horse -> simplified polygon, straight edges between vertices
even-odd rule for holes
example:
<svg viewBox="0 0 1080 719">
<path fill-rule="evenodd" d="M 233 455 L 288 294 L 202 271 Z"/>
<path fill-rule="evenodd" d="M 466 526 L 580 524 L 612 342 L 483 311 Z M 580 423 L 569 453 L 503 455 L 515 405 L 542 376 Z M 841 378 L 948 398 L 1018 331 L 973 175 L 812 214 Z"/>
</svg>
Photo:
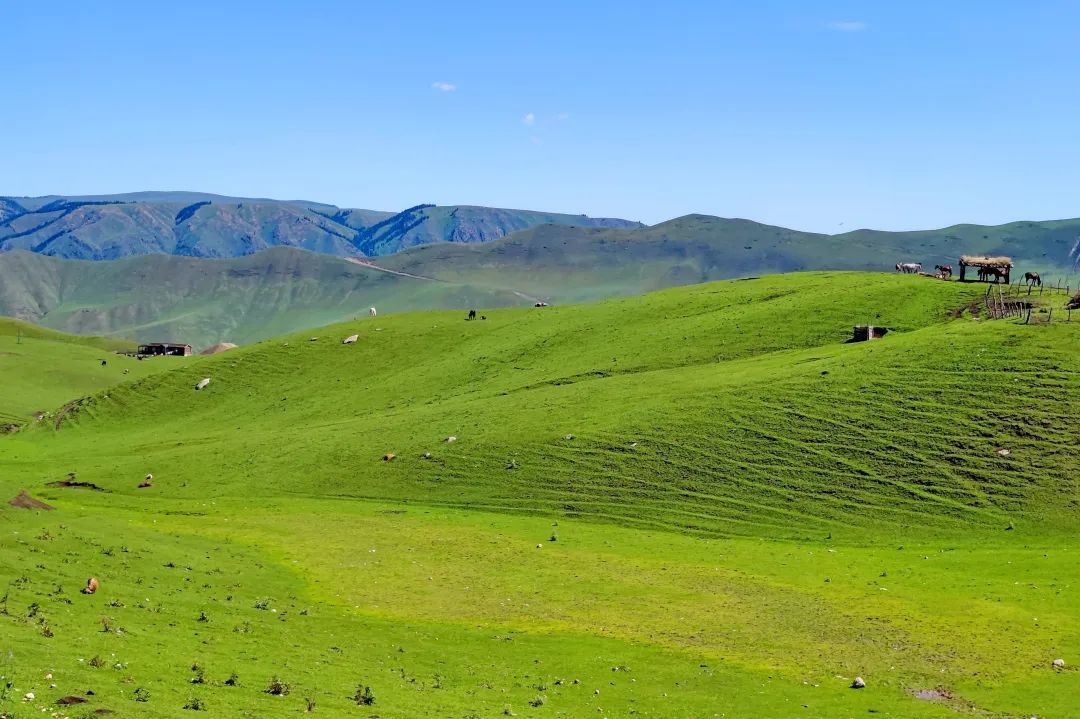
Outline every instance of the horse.
<svg viewBox="0 0 1080 719">
<path fill-rule="evenodd" d="M 1039 274 L 1035 272 L 1027 271 L 1029 272 L 1025 272 L 1024 281 L 1030 286 L 1042 286 L 1041 278 Z"/>
<path fill-rule="evenodd" d="M 947 279 L 951 278 L 953 271 L 952 265 L 935 265 L 935 269 L 943 279 Z"/>
<path fill-rule="evenodd" d="M 467 319 L 470 320 L 475 320 L 477 315 L 476 311 L 474 310 L 469 310 L 468 316 Z"/>
<path fill-rule="evenodd" d="M 369 316 L 372 317 L 376 317 L 377 315 L 376 308 L 372 307 L 370 308 L 369 309 Z"/>
<path fill-rule="evenodd" d="M 908 274 L 916 274 L 922 271 L 922 263 L 907 262 L 905 263 L 896 263 L 896 271 Z"/>
<path fill-rule="evenodd" d="M 992 282 L 996 284 L 1006 277 L 1005 271 L 996 267 L 986 267 L 984 268 L 980 268 L 980 274 L 982 278 L 989 282 L 993 278 Z"/>
</svg>

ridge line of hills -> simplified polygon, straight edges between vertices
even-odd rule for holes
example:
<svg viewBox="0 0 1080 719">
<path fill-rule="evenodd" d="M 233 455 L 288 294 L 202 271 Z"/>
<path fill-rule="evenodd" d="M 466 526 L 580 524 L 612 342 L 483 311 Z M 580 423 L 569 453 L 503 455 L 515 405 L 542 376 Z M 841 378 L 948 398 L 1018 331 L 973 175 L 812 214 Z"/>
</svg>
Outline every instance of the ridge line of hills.
<svg viewBox="0 0 1080 719">
<path fill-rule="evenodd" d="M 579 227 L 543 224 L 491 241 L 474 243 L 438 242 L 367 260 L 375 265 L 354 263 L 332 255 L 282 245 L 234 258 L 203 258 L 156 253 L 107 261 L 72 260 L 23 251 L 0 252 L 0 313 L 67 332 L 152 341 L 184 341 L 202 348 L 223 341 L 244 344 L 301 328 L 344 320 L 375 305 L 381 312 L 519 306 L 540 299 L 552 303 L 582 302 L 728 278 L 811 270 L 892 271 L 896 261 L 919 260 L 928 270 L 937 264 L 955 264 L 960 254 L 1012 255 L 1019 271 L 1038 270 L 1048 279 L 1074 285 L 1080 220 L 1013 223 L 991 227 L 963 224 L 943 231 L 887 232 L 861 230 L 841 235 L 806 233 L 744 220 L 691 215 L 647 227 Z"/>
<path fill-rule="evenodd" d="M 233 257 L 247 255 L 276 246 L 290 246 L 338 256 L 375 256 L 393 253 L 412 246 L 436 242 L 487 242 L 516 231 L 543 224 L 607 227 L 640 227 L 640 223 L 613 218 L 472 206 L 441 206 L 420 204 L 397 213 L 340 207 L 316 202 L 242 198 L 190 192 L 145 192 L 114 195 L 0 197 L 0 252 L 19 249 L 70 259 L 110 260 L 134 255 L 161 254 L 200 257 Z"/>
</svg>

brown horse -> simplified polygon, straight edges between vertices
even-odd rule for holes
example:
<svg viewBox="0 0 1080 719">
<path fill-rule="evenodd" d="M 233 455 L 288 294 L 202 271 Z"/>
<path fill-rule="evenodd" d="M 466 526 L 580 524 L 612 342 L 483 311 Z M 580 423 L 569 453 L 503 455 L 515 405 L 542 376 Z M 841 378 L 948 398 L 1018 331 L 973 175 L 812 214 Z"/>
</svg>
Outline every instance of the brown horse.
<svg viewBox="0 0 1080 719">
<path fill-rule="evenodd" d="M 1006 272 L 998 267 L 987 267 L 980 270 L 985 273 L 984 275 L 986 281 L 993 281 L 995 284 L 1001 282 L 1006 276 Z"/>
<path fill-rule="evenodd" d="M 1040 286 L 1041 288 L 1042 282 L 1039 273 L 1029 271 L 1024 274 L 1024 281 L 1030 286 Z"/>
<path fill-rule="evenodd" d="M 953 269 L 951 265 L 935 265 L 935 269 L 943 279 L 951 279 Z"/>
</svg>

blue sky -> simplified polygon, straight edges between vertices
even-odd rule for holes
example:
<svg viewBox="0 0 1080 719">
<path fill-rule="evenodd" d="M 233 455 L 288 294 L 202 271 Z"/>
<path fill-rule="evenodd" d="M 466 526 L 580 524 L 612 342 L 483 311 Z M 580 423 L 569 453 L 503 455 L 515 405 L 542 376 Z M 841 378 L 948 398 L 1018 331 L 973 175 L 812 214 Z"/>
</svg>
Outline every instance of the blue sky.
<svg viewBox="0 0 1080 719">
<path fill-rule="evenodd" d="M 240 195 L 314 199 L 352 207 L 399 209 L 423 202 L 518 207 L 624 217 L 652 223 L 695 211 L 828 232 L 867 227 L 897 229 L 1080 216 L 1080 2 L 812 2 L 414 2 L 40 3 L 0 0 L 0 51 L 4 60 L 0 98 L 0 194 L 33 195 L 188 189 Z"/>
</svg>

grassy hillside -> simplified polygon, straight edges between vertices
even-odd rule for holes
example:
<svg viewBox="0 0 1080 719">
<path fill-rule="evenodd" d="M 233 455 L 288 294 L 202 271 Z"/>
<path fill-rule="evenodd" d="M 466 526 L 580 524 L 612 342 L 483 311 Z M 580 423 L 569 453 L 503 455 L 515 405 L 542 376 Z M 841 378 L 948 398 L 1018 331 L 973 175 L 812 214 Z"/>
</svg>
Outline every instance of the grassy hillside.
<svg viewBox="0 0 1080 719">
<path fill-rule="evenodd" d="M 496 287 L 509 287 L 564 303 L 657 290 L 666 287 L 756 274 L 827 269 L 890 271 L 898 261 L 920 261 L 931 272 L 935 264 L 957 265 L 960 254 L 1005 254 L 1013 257 L 1020 271 L 1033 270 L 1077 284 L 1077 239 L 1080 235 L 1080 220 L 1040 223 L 1025 222 L 993 227 L 965 225 L 924 232 L 880 232 L 865 230 L 838 235 L 811 234 L 742 220 L 692 215 L 641 229 L 598 229 L 543 226 L 519 233 L 498 242 L 471 246 L 429 245 L 379 260 L 382 266 L 457 282 L 466 276 L 470 282 Z"/>
<path fill-rule="evenodd" d="M 0 425 L 22 425 L 30 422 L 33 414 L 39 412 L 50 414 L 62 404 L 102 390 L 123 380 L 141 378 L 167 368 L 166 363 L 159 361 L 137 361 L 132 358 L 115 354 L 119 350 L 134 349 L 132 344 L 103 338 L 70 336 L 5 317 L 0 317 Z"/>
<path fill-rule="evenodd" d="M 110 262 L 67 261 L 24 252 L 0 253 L 0 312 L 68 332 L 128 337 L 144 341 L 181 341 L 202 348 L 223 340 L 243 344 L 300 328 L 324 324 L 366 313 L 371 305 L 384 312 L 445 307 L 521 304 L 527 301 L 507 291 L 492 291 L 463 284 L 420 280 L 374 270 L 333 257 L 284 248 L 277 248 L 258 255 L 228 260 L 206 260 L 155 255 Z"/>
<path fill-rule="evenodd" d="M 1076 324 L 1026 325 L 959 316 L 981 289 L 911 277 L 854 273 L 808 273 L 690 287 L 588 306 L 486 311 L 486 322 L 439 311 L 365 319 L 271 340 L 113 388 L 86 401 L 56 431 L 42 427 L 0 440 L 0 490 L 12 497 L 23 487 L 59 509 L 0 511 L 0 577 L 5 580 L 3 648 L 13 689 L 0 697 L 0 711 L 37 711 L 64 694 L 95 691 L 85 709 L 108 708 L 124 716 L 190 717 L 191 707 L 237 716 L 287 716 L 315 703 L 319 714 L 379 717 L 776 716 L 835 717 L 1068 716 L 1080 687 L 1080 602 L 1074 594 L 1080 421 L 1071 409 L 1080 393 L 1075 366 L 1080 337 Z M 857 321 L 893 329 L 881 342 L 843 344 Z M 100 492 L 47 486 L 72 471 Z M 97 595 L 75 594 L 89 574 L 102 579 Z M 265 694 L 275 676 L 291 686 L 286 697 Z M 153 488 L 135 488 L 146 471 L 155 473 Z M 867 689 L 847 688 L 855 675 L 866 678 Z"/>
<path fill-rule="evenodd" d="M 548 224 L 489 243 L 474 235 L 455 236 L 454 242 L 439 242 L 435 235 L 423 236 L 434 243 L 375 260 L 376 267 L 413 276 L 396 275 L 283 246 L 248 257 L 214 261 L 162 256 L 131 258 L 115 262 L 69 262 L 18 252 L 0 253 L 0 312 L 69 332 L 133 337 L 144 340 L 181 339 L 203 347 L 221 341 L 244 343 L 350 317 L 369 306 L 392 311 L 532 304 L 537 299 L 559 304 L 627 295 L 724 278 L 811 269 L 891 270 L 898 259 L 920 259 L 928 269 L 940 262 L 955 264 L 960 253 L 1008 253 L 1017 260 L 1016 280 L 1029 268 L 1042 272 L 1047 280 L 1076 284 L 1073 232 L 1080 232 L 1078 223 L 1021 223 L 993 228 L 966 226 L 925 233 L 876 233 L 865 231 L 835 236 L 813 235 L 741 220 L 691 216 L 643 229 L 582 229 Z M 422 207 L 359 231 L 364 252 L 377 254 L 404 240 L 401 232 L 455 231 L 483 222 L 484 213 L 498 212 L 497 226 L 508 227 L 541 220 L 538 214 L 473 208 Z M 336 218 L 343 223 L 363 221 L 351 216 Z M 197 225 L 202 221 L 197 213 L 185 221 Z"/>
</svg>

